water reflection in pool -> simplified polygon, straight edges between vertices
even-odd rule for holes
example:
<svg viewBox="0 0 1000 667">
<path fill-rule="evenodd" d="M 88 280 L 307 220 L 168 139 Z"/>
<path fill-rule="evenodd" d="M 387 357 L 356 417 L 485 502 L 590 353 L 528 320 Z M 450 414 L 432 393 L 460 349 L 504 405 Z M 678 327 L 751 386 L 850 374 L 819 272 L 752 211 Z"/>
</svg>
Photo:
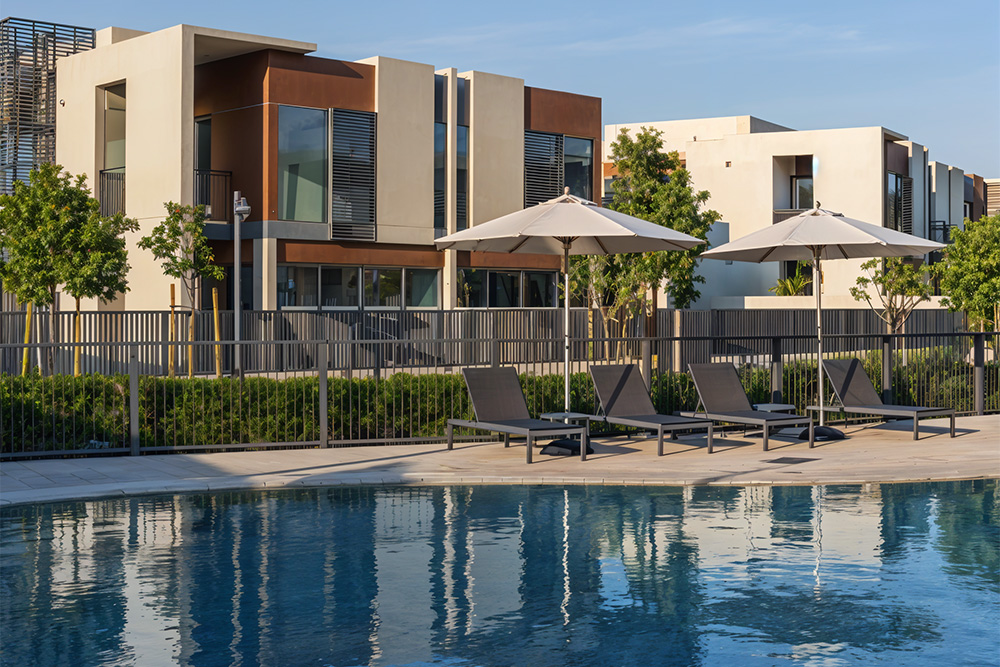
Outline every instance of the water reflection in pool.
<svg viewBox="0 0 1000 667">
<path fill-rule="evenodd" d="M 7 509 L 0 514 L 1 653 L 3 664 L 64 665 L 728 665 L 998 665 L 1000 614 L 1000 520 L 995 480 L 951 483 L 813 487 L 667 488 L 531 486 L 351 488 L 137 498 Z"/>
</svg>

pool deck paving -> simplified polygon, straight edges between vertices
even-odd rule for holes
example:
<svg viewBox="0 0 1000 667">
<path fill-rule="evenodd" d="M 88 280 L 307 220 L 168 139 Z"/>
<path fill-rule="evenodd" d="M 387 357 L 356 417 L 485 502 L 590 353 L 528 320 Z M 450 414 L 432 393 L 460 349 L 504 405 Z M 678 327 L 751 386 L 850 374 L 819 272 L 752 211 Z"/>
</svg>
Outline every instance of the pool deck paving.
<svg viewBox="0 0 1000 667">
<path fill-rule="evenodd" d="M 956 439 L 949 438 L 947 419 L 922 420 L 919 440 L 913 442 L 911 421 L 846 426 L 844 440 L 820 442 L 812 449 L 791 430 L 770 437 L 770 451 L 763 452 L 760 438 L 746 437 L 742 431 L 716 435 L 714 454 L 707 455 L 705 434 L 695 434 L 665 443 L 665 455 L 657 458 L 655 438 L 616 436 L 593 439 L 594 453 L 583 463 L 578 456 L 548 456 L 535 449 L 533 465 L 526 464 L 522 442 L 507 448 L 496 442 L 458 443 L 452 451 L 439 444 L 300 449 L 8 461 L 0 463 L 0 506 L 121 496 L 244 489 L 302 488 L 341 485 L 451 484 L 755 485 L 790 484 L 844 484 L 992 478 L 1000 477 L 1000 415 L 958 417 Z"/>
</svg>

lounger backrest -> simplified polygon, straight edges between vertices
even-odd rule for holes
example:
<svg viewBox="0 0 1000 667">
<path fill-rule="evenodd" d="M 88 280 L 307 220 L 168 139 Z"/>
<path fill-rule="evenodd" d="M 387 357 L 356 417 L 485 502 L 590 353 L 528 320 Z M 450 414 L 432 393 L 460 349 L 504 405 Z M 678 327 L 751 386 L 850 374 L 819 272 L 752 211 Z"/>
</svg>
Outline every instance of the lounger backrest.
<svg viewBox="0 0 1000 667">
<path fill-rule="evenodd" d="M 706 411 L 718 413 L 727 412 L 749 411 L 753 409 L 751 405 L 734 366 L 727 363 L 713 363 L 709 364 L 689 364 L 689 368 L 702 404 Z"/>
<path fill-rule="evenodd" d="M 511 367 L 499 367 L 497 368 L 463 368 L 463 373 L 476 416 L 477 421 L 490 422 L 530 418 L 516 370 Z"/>
<path fill-rule="evenodd" d="M 591 366 L 590 371 L 601 406 L 606 416 L 652 415 L 656 412 L 636 364 L 627 365 Z"/>
<path fill-rule="evenodd" d="M 842 359 L 840 360 L 824 360 L 823 367 L 833 386 L 835 393 L 845 407 L 883 405 L 882 399 L 872 384 L 861 363 L 858 359 Z"/>
</svg>

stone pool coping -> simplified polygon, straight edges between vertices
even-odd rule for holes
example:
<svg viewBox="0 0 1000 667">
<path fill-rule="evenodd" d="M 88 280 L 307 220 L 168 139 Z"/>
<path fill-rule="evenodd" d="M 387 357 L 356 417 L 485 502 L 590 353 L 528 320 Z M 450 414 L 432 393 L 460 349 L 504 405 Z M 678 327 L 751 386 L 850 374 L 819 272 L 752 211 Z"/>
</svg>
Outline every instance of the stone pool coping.
<svg viewBox="0 0 1000 667">
<path fill-rule="evenodd" d="M 947 419 L 921 421 L 921 440 L 911 441 L 912 421 L 848 426 L 845 440 L 818 443 L 812 450 L 789 431 L 771 438 L 769 452 L 763 452 L 759 438 L 744 437 L 742 432 L 716 438 L 716 453 L 706 454 L 703 434 L 666 442 L 665 456 L 657 458 L 655 439 L 617 437 L 594 440 L 595 452 L 583 463 L 576 457 L 552 457 L 535 454 L 535 464 L 525 465 L 522 444 L 506 449 L 497 443 L 460 443 L 449 453 L 443 444 L 310 449 L 12 461 L 0 463 L 0 506 L 127 496 L 246 489 L 308 488 L 339 485 L 458 484 L 730 485 L 797 485 L 960 480 L 1000 477 L 1000 414 L 957 418 L 957 438 L 949 439 Z"/>
</svg>

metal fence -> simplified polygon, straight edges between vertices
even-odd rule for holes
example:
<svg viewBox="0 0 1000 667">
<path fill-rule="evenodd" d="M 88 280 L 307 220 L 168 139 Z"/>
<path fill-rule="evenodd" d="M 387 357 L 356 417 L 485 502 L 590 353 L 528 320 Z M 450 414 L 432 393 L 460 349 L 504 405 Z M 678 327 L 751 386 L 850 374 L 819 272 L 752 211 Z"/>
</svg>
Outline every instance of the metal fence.
<svg viewBox="0 0 1000 667">
<path fill-rule="evenodd" d="M 467 366 L 510 365 L 518 368 L 530 412 L 535 416 L 563 408 L 561 341 L 553 336 L 542 338 L 311 339 L 296 341 L 157 343 L 158 352 L 175 359 L 171 377 L 168 364 L 144 362 L 142 343 L 93 343 L 106 363 L 75 376 L 71 370 L 0 374 L 0 458 L 190 451 L 299 446 L 338 446 L 441 441 L 448 418 L 473 418 L 460 369 Z M 573 348 L 584 351 L 571 362 L 572 410 L 593 413 L 598 407 L 588 372 L 591 365 L 622 362 L 639 364 L 658 410 L 667 413 L 697 408 L 697 394 L 681 360 L 727 362 L 737 366 L 751 402 L 790 403 L 800 411 L 816 400 L 816 337 L 661 337 L 597 337 L 572 341 Z M 863 361 L 870 378 L 889 403 L 955 408 L 964 415 L 1000 411 L 1000 364 L 996 364 L 997 335 L 957 334 L 830 336 Z M 59 369 L 70 368 L 76 344 L 0 345 L 0 355 L 59 360 Z M 266 369 L 232 373 L 235 354 L 254 361 L 267 360 Z M 767 354 L 745 351 L 768 348 Z"/>
</svg>

